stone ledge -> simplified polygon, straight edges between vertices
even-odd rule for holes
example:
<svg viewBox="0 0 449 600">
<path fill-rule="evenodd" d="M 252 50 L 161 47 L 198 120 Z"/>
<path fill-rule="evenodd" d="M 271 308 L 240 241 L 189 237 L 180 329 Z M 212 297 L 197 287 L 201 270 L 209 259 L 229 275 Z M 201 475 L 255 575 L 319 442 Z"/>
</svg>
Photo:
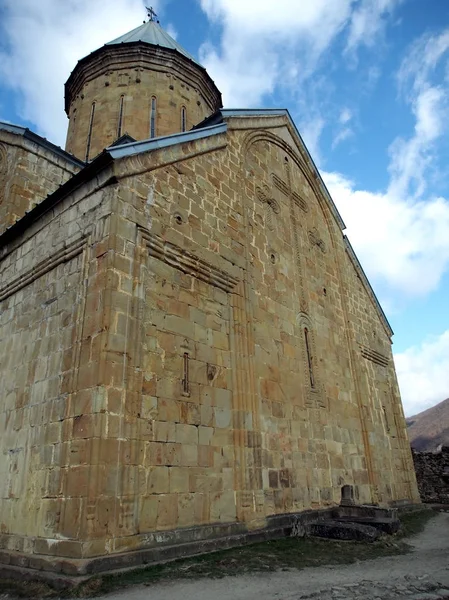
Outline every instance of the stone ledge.
<svg viewBox="0 0 449 600">
<path fill-rule="evenodd" d="M 56 588 L 71 588 L 92 576 L 117 571 L 143 568 L 147 566 L 169 561 L 250 544 L 279 539 L 293 535 L 300 537 L 309 535 L 311 523 L 317 524 L 332 520 L 336 506 L 327 509 L 315 510 L 271 516 L 266 519 L 266 527 L 250 530 L 242 523 L 216 524 L 169 531 L 154 532 L 141 537 L 146 538 L 145 546 L 138 550 L 90 558 L 73 559 L 35 554 L 27 554 L 4 550 L 0 552 L 0 578 L 21 578 L 44 581 Z M 357 507 L 359 515 L 371 507 Z"/>
</svg>

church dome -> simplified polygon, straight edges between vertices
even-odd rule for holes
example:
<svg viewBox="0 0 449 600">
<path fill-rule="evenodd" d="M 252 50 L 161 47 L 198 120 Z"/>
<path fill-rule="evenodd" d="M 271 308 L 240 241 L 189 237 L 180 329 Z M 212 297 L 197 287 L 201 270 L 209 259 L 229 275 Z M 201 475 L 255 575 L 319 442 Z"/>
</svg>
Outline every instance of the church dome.
<svg viewBox="0 0 449 600">
<path fill-rule="evenodd" d="M 90 160 L 126 133 L 137 141 L 176 133 L 190 129 L 222 107 L 221 94 L 203 66 L 163 29 L 150 12 L 150 20 L 137 28 L 110 42 L 79 61 L 65 85 L 65 108 L 69 121 L 66 150 L 82 160 Z"/>
<path fill-rule="evenodd" d="M 159 25 L 158 21 L 150 20 L 142 25 L 112 41 L 107 43 L 106 45 L 112 45 L 126 43 L 143 42 L 166 49 L 175 50 L 190 60 L 201 66 L 191 54 L 190 54 Z"/>
</svg>

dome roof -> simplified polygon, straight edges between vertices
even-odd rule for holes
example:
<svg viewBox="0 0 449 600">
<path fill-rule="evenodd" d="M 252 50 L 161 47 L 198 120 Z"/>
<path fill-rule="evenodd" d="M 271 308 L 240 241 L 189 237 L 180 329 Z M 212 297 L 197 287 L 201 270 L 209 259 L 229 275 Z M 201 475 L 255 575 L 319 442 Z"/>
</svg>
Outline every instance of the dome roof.
<svg viewBox="0 0 449 600">
<path fill-rule="evenodd" d="M 160 26 L 157 21 L 150 20 L 142 25 L 112 41 L 107 43 L 106 45 L 113 45 L 137 42 L 142 42 L 168 49 L 175 50 L 190 60 L 201 66 L 199 62 L 191 55 L 165 31 Z"/>
</svg>

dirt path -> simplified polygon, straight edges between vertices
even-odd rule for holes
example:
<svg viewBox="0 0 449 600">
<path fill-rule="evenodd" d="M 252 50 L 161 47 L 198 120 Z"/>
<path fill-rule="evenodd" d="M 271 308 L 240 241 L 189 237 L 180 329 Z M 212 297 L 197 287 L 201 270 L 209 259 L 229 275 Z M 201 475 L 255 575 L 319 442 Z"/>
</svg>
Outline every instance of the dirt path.
<svg viewBox="0 0 449 600">
<path fill-rule="evenodd" d="M 294 570 L 247 576 L 226 577 L 222 579 L 179 580 L 128 589 L 103 597 L 99 600 L 297 600 L 301 599 L 334 600 L 340 599 L 355 600 L 387 600 L 399 598 L 414 600 L 436 600 L 449 597 L 449 513 L 439 513 L 436 518 L 432 519 L 421 534 L 408 541 L 415 547 L 412 554 L 375 559 L 345 566 L 336 566 L 309 568 L 299 571 Z"/>
</svg>

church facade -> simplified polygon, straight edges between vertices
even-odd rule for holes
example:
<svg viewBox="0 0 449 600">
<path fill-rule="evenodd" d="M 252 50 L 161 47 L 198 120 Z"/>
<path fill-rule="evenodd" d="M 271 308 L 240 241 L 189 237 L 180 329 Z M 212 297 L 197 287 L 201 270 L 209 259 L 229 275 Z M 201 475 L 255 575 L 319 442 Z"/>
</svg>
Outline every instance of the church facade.
<svg viewBox="0 0 449 600">
<path fill-rule="evenodd" d="M 80 60 L 66 84 L 66 109 L 69 121 L 66 152 L 23 128 L 0 122 L 0 563 L 81 573 L 91 561 L 149 549 L 178 540 L 206 540 L 223 532 L 262 531 L 271 517 L 338 505 L 343 486 L 353 486 L 356 503 L 388 506 L 401 501 L 420 502 L 391 350 L 392 330 L 345 235 L 343 222 L 287 110 L 224 110 L 219 91 L 205 70 L 151 18 L 147 23 Z"/>
</svg>

